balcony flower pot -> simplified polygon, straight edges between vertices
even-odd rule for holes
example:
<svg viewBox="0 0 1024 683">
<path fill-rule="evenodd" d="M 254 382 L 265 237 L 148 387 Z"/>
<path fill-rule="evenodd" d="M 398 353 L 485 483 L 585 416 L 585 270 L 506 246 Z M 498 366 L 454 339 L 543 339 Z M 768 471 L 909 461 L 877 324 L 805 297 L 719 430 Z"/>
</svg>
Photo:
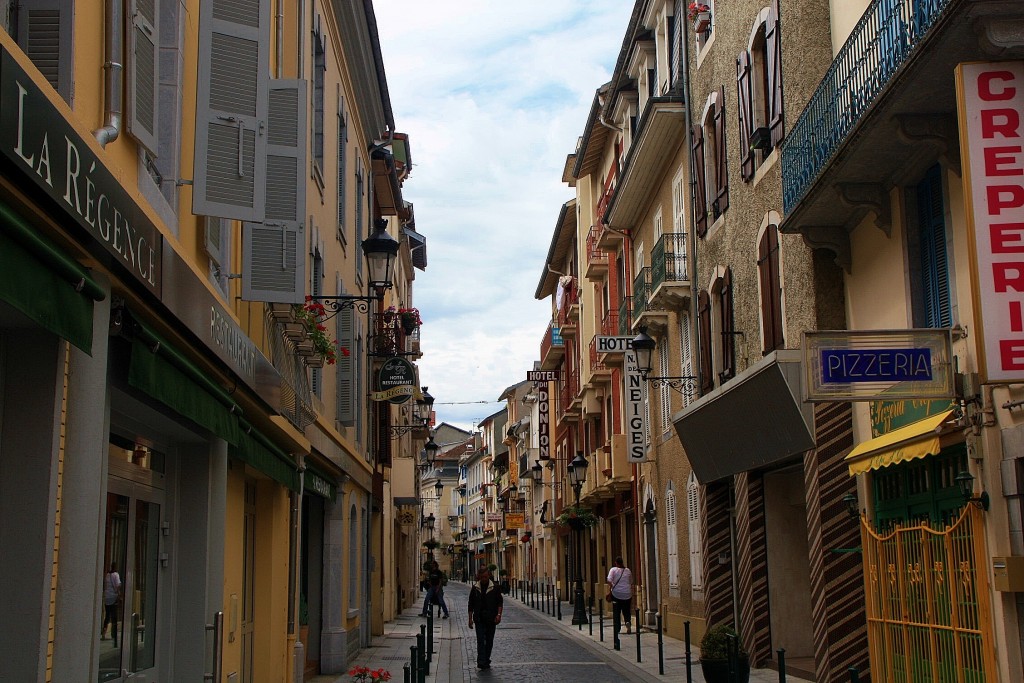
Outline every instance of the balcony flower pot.
<svg viewBox="0 0 1024 683">
<path fill-rule="evenodd" d="M 324 357 L 315 353 L 305 357 L 305 362 L 308 367 L 320 368 L 324 367 L 325 363 Z"/>
<path fill-rule="evenodd" d="M 293 310 L 291 304 L 279 303 L 272 303 L 271 305 L 270 312 L 271 318 L 276 321 L 286 323 L 295 321 Z"/>
<path fill-rule="evenodd" d="M 304 327 L 301 323 L 295 322 L 286 322 L 283 326 L 285 337 L 294 342 L 302 341 L 307 335 Z"/>
<path fill-rule="evenodd" d="M 710 11 L 703 11 L 697 13 L 693 20 L 693 28 L 695 33 L 703 33 L 709 28 L 711 21 L 711 15 Z"/>
<path fill-rule="evenodd" d="M 750 149 L 755 150 L 764 150 L 769 148 L 771 144 L 770 139 L 770 128 L 761 126 L 752 131 L 749 139 Z"/>
</svg>

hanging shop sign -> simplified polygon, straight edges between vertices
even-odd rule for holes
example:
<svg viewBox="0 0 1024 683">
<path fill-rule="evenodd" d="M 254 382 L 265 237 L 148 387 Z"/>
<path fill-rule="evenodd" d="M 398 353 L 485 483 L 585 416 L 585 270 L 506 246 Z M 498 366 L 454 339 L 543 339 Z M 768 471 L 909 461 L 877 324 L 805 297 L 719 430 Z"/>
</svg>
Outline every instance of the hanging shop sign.
<svg viewBox="0 0 1024 683">
<path fill-rule="evenodd" d="M 161 289 L 161 236 L 155 225 L 86 142 L 68 122 L 9 53 L 5 51 L 0 56 L 0 151 L 26 179 L 46 194 L 64 215 L 87 232 L 107 255 L 107 261 L 126 270 L 149 291 L 159 296 Z"/>
<path fill-rule="evenodd" d="M 537 430 L 538 436 L 538 460 L 550 460 L 550 425 L 549 382 L 558 380 L 558 371 L 528 371 L 527 376 L 527 381 L 538 382 L 536 392 L 537 396 L 538 418 Z"/>
<path fill-rule="evenodd" d="M 485 522 L 502 522 L 502 512 L 487 512 L 485 518 Z"/>
<path fill-rule="evenodd" d="M 822 331 L 805 333 L 803 341 L 804 397 L 807 401 L 835 402 L 916 399 L 946 399 L 954 397 L 954 377 L 951 333 L 947 330 L 919 329 L 890 331 Z"/>
<path fill-rule="evenodd" d="M 1024 176 L 1021 171 L 1024 160 L 1024 128 L 1021 124 L 1021 114 L 1024 110 L 1024 60 L 962 64 L 957 67 L 956 74 L 962 166 L 972 276 L 975 322 L 972 332 L 978 336 L 980 382 L 1024 382 Z"/>
<path fill-rule="evenodd" d="M 525 528 L 525 513 L 506 513 L 505 516 L 504 525 L 507 530 L 517 530 Z"/>
<path fill-rule="evenodd" d="M 647 424 L 647 382 L 640 373 L 636 351 L 630 350 L 625 353 L 625 389 L 627 456 L 629 463 L 641 463 L 648 461 Z"/>
<path fill-rule="evenodd" d="M 372 399 L 378 401 L 387 401 L 394 404 L 401 404 L 407 402 L 416 392 L 416 374 L 414 366 L 404 358 L 394 357 L 386 360 L 381 367 L 378 373 L 377 384 L 378 391 L 371 395 Z"/>
<path fill-rule="evenodd" d="M 596 340 L 596 349 L 598 353 L 623 353 L 632 348 L 632 343 L 633 337 L 625 336 L 598 336 Z"/>
</svg>

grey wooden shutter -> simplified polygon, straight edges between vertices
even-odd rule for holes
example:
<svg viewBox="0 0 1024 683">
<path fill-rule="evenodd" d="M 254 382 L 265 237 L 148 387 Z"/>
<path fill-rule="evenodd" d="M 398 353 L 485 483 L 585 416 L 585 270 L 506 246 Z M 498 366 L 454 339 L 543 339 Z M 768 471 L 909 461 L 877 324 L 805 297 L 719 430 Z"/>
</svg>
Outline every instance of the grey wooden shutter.
<svg viewBox="0 0 1024 683">
<path fill-rule="evenodd" d="M 691 166 L 691 172 L 693 180 L 693 192 L 694 218 L 695 228 L 698 236 L 704 237 L 707 232 L 706 176 L 703 137 L 703 126 L 698 123 L 692 128 Z"/>
<path fill-rule="evenodd" d="M 22 0 L 18 5 L 17 25 L 18 43 L 32 62 L 50 84 L 66 102 L 71 103 L 73 86 L 73 51 L 74 33 L 73 18 L 74 10 L 73 3 L 66 0 Z"/>
<path fill-rule="evenodd" d="M 744 49 L 736 59 L 738 102 L 739 136 L 739 150 L 741 161 L 741 176 L 743 180 L 751 180 L 754 175 L 755 153 L 750 147 L 750 135 L 754 125 L 751 73 L 751 60 L 750 53 Z"/>
<path fill-rule="evenodd" d="M 771 135 L 771 143 L 774 148 L 780 143 L 784 135 L 783 93 L 782 84 L 781 45 L 779 6 L 777 0 L 772 0 L 766 21 L 765 28 L 766 53 L 767 57 L 768 91 L 767 95 L 768 105 L 767 117 Z"/>
<path fill-rule="evenodd" d="M 344 98 L 338 97 L 338 147 L 337 174 L 338 230 L 343 240 L 347 239 L 345 232 L 346 196 L 347 178 L 347 141 L 348 137 L 346 115 L 344 108 Z"/>
<path fill-rule="evenodd" d="M 267 114 L 268 109 L 270 0 L 206 0 L 200 4 L 198 75 L 195 152 L 193 167 L 193 214 L 211 215 L 248 221 L 264 220 L 265 196 L 258 180 L 266 176 Z"/>
<path fill-rule="evenodd" d="M 713 115 L 715 142 L 715 160 L 714 158 L 716 196 L 713 206 L 715 219 L 728 209 L 729 204 L 726 139 L 725 132 L 725 89 L 723 85 L 719 92 L 719 100 L 715 106 Z"/>
<path fill-rule="evenodd" d="M 223 248 L 223 240 L 231 236 L 225 235 L 224 224 L 224 219 L 213 217 L 205 217 L 204 224 L 204 243 L 206 251 L 210 258 L 219 266 L 227 266 L 223 262 L 224 249 Z"/>
<path fill-rule="evenodd" d="M 263 224 L 246 223 L 244 232 L 245 242 L 243 265 L 243 299 L 285 303 L 303 303 L 305 293 L 306 235 L 303 222 L 305 211 L 307 131 L 306 115 L 307 99 L 307 81 L 292 79 L 281 79 L 271 81 L 267 133 L 267 170 L 262 190 L 266 196 L 266 219 Z"/>
<path fill-rule="evenodd" d="M 159 38 L 158 14 L 155 0 L 130 0 L 130 25 L 128 70 L 127 131 L 155 157 L 157 153 L 158 83 L 157 65 Z"/>
</svg>

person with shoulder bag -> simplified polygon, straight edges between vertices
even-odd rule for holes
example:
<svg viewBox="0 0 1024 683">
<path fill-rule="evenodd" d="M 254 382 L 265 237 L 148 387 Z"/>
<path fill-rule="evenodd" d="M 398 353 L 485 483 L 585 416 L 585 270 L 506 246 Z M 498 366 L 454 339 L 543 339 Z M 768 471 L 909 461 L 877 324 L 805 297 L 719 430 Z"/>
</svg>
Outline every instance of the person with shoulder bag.
<svg viewBox="0 0 1024 683">
<path fill-rule="evenodd" d="M 609 572 L 606 581 L 609 589 L 605 599 L 613 604 L 613 631 L 616 635 L 620 631 L 621 617 L 625 615 L 626 634 L 631 633 L 631 601 L 633 589 L 633 580 L 631 572 L 625 565 L 622 556 L 615 558 L 615 563 Z"/>
<path fill-rule="evenodd" d="M 499 586 L 492 581 L 490 571 L 487 567 L 482 567 L 477 574 L 477 581 L 471 589 L 468 601 L 468 624 L 470 628 L 475 628 L 477 639 L 477 667 L 482 670 L 490 669 L 490 661 L 496 625 L 500 623 L 503 609 L 503 598 Z"/>
</svg>

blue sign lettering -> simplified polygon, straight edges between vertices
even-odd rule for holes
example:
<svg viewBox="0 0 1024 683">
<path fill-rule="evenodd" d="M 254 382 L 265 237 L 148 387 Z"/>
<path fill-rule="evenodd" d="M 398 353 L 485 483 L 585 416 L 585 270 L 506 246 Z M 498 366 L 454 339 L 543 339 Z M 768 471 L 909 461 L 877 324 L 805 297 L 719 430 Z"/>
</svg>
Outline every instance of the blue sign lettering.
<svg viewBox="0 0 1024 683">
<path fill-rule="evenodd" d="M 829 384 L 867 382 L 891 382 L 932 381 L 933 375 L 930 348 L 906 348 L 903 349 L 821 349 L 822 383 Z"/>
</svg>

